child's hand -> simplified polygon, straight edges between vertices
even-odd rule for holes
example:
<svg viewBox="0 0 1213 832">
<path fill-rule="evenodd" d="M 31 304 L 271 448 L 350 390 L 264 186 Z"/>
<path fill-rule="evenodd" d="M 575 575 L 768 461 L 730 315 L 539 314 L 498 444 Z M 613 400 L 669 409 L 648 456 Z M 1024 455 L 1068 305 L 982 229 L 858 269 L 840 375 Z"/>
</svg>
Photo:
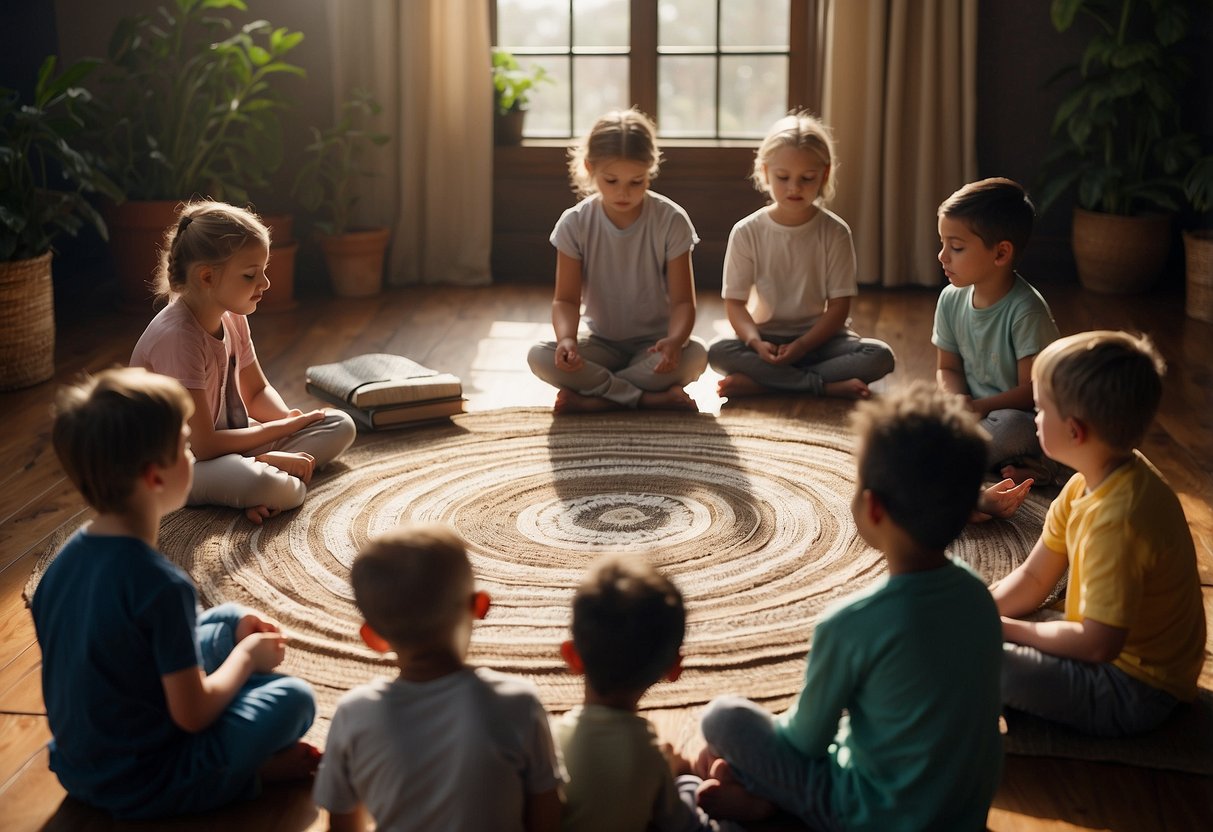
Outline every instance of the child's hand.
<svg viewBox="0 0 1213 832">
<path fill-rule="evenodd" d="M 281 633 L 281 629 L 277 622 L 270 619 L 266 619 L 255 613 L 250 613 L 243 616 L 238 623 L 235 630 L 235 639 L 236 643 L 255 633 Z"/>
<path fill-rule="evenodd" d="M 584 367 L 584 361 L 578 352 L 576 339 L 570 338 L 564 338 L 558 342 L 555 353 L 555 364 L 558 369 L 569 371 L 576 371 Z"/>
<path fill-rule="evenodd" d="M 678 368 L 682 350 L 682 345 L 674 339 L 667 337 L 657 341 L 647 352 L 652 353 L 659 353 L 663 356 L 660 362 L 653 368 L 653 372 L 662 373 L 672 372 Z"/>
<path fill-rule="evenodd" d="M 315 460 L 313 456 L 304 452 L 271 451 L 254 457 L 257 461 L 265 463 L 301 480 L 306 484 L 310 484 L 315 466 Z"/>
<path fill-rule="evenodd" d="M 799 340 L 789 343 L 776 346 L 776 354 L 773 363 L 781 365 L 788 365 L 793 364 L 801 359 L 807 354 L 807 350 Z"/>
<path fill-rule="evenodd" d="M 287 416 L 281 421 L 289 426 L 292 433 L 296 432 L 310 425 L 323 420 L 325 417 L 325 413 L 323 409 L 318 409 L 310 411 L 300 411 L 297 409 L 292 409 Z"/>
<path fill-rule="evenodd" d="M 250 634 L 238 643 L 235 648 L 244 650 L 250 655 L 256 672 L 263 673 L 269 673 L 284 660 L 287 639 L 279 633 L 259 632 Z"/>
<path fill-rule="evenodd" d="M 768 363 L 777 363 L 778 347 L 773 343 L 757 338 L 749 346 L 753 349 L 760 359 Z"/>
<path fill-rule="evenodd" d="M 1030 477 L 1017 486 L 1012 479 L 1008 478 L 987 488 L 979 495 L 973 520 L 978 521 L 994 518 L 1005 519 L 1010 518 L 1024 501 L 1034 481 Z"/>
<path fill-rule="evenodd" d="M 712 766 L 719 757 L 711 747 L 706 744 L 701 749 L 692 767 L 692 773 L 704 780 L 710 779 Z"/>
<path fill-rule="evenodd" d="M 688 774 L 693 774 L 694 770 L 691 764 L 687 758 L 676 751 L 670 743 L 662 743 L 660 749 L 673 776 L 676 777 Z"/>
</svg>

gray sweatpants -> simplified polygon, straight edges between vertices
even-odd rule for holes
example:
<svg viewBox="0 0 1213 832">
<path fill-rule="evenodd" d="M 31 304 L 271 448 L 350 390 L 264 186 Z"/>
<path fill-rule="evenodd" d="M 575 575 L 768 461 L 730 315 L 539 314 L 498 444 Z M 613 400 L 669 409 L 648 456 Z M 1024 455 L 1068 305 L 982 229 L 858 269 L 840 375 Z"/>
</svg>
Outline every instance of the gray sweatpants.
<svg viewBox="0 0 1213 832">
<path fill-rule="evenodd" d="M 707 352 L 702 341 L 693 337 L 684 345 L 678 367 L 672 372 L 658 373 L 653 370 L 662 360 L 662 354 L 647 351 L 656 342 L 650 338 L 615 341 L 593 335 L 578 340 L 578 351 L 584 362 L 580 369 L 572 372 L 559 369 L 555 364 L 556 342 L 543 342 L 532 347 L 528 355 L 528 365 L 538 378 L 556 387 L 571 390 L 584 396 L 602 398 L 626 407 L 636 408 L 643 392 L 661 392 L 675 386 L 683 387 L 699 378 L 707 364 Z"/>
<path fill-rule="evenodd" d="M 895 364 L 894 354 L 887 344 L 876 339 L 862 338 L 855 332 L 843 330 L 794 364 L 780 365 L 768 363 L 740 340 L 733 338 L 716 339 L 709 348 L 708 360 L 711 367 L 724 376 L 739 372 L 771 390 L 823 395 L 825 383 L 858 378 L 866 383 L 875 381 L 892 372 Z M 762 334 L 763 339 L 775 344 L 786 344 L 795 340 L 795 336 L 778 336 Z"/>
</svg>

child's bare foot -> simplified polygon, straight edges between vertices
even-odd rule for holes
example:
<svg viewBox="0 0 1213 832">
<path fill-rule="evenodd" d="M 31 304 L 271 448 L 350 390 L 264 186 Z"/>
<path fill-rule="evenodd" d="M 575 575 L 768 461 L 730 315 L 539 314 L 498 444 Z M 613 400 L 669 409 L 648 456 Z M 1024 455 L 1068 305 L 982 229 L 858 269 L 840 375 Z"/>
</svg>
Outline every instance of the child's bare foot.
<svg viewBox="0 0 1213 832">
<path fill-rule="evenodd" d="M 721 379 L 717 387 L 717 394 L 722 398 L 732 398 L 758 395 L 772 392 L 770 389 L 760 384 L 747 375 L 740 373 L 732 373 Z"/>
<path fill-rule="evenodd" d="M 697 802 L 709 816 L 714 818 L 749 822 L 760 821 L 771 817 L 777 812 L 777 806 L 769 801 L 750 794 L 735 778 L 726 761 L 719 758 L 712 766 L 710 778 L 703 781 L 697 792 Z"/>
<path fill-rule="evenodd" d="M 271 509 L 264 505 L 259 505 L 245 509 L 245 516 L 252 522 L 257 525 L 261 525 L 264 520 L 275 516 L 281 513 L 282 509 Z"/>
<path fill-rule="evenodd" d="M 600 397 L 585 396 L 574 391 L 561 389 L 557 393 L 553 408 L 554 412 L 563 414 L 612 411 L 626 409 L 624 406 Z"/>
<path fill-rule="evenodd" d="M 303 742 L 296 742 L 295 744 L 271 756 L 259 769 L 259 774 L 262 780 L 268 782 L 296 780 L 308 777 L 315 773 L 323 754 L 316 746 Z"/>
<path fill-rule="evenodd" d="M 698 407 L 695 401 L 681 387 L 673 386 L 664 391 L 646 391 L 641 396 L 638 407 L 644 409 L 673 410 L 680 410 L 697 411 Z"/>
<path fill-rule="evenodd" d="M 867 384 L 858 378 L 854 378 L 843 381 L 825 383 L 823 392 L 826 396 L 850 399 L 867 399 L 871 397 L 871 391 Z"/>
</svg>

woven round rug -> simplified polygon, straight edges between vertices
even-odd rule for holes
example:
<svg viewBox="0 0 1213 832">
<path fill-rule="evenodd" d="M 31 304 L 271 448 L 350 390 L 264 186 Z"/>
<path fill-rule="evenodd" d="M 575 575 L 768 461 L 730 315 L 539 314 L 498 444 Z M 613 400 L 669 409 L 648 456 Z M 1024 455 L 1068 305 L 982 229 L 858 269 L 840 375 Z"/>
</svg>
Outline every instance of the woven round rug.
<svg viewBox="0 0 1213 832">
<path fill-rule="evenodd" d="M 606 551 L 640 552 L 679 585 L 689 609 L 683 674 L 677 683 L 656 685 L 644 698 L 645 708 L 674 708 L 702 703 L 728 691 L 767 701 L 788 697 L 800 688 L 813 625 L 830 605 L 878 579 L 885 571 L 881 556 L 858 537 L 849 510 L 855 471 L 847 407 L 825 403 L 810 421 L 752 414 L 703 415 L 641 412 L 563 417 L 542 409 L 514 409 L 461 415 L 447 425 L 365 436 L 313 483 L 303 507 L 254 527 L 232 509 L 183 509 L 165 518 L 159 540 L 163 551 L 194 577 L 205 605 L 235 600 L 276 617 L 292 638 L 285 671 L 305 677 L 316 689 L 322 717 L 330 716 L 337 696 L 374 676 L 390 673 L 390 664 L 361 644 L 348 574 L 354 555 L 369 538 L 407 520 L 440 521 L 453 525 L 467 542 L 478 585 L 493 596 L 492 610 L 474 629 L 470 662 L 530 677 L 550 710 L 561 711 L 582 701 L 581 682 L 564 669 L 557 647 L 568 635 L 571 595 L 591 562 Z M 1006 573 L 1024 557 L 1041 530 L 1047 500 L 1031 497 L 1012 520 L 969 526 L 951 550 L 989 581 Z"/>
</svg>

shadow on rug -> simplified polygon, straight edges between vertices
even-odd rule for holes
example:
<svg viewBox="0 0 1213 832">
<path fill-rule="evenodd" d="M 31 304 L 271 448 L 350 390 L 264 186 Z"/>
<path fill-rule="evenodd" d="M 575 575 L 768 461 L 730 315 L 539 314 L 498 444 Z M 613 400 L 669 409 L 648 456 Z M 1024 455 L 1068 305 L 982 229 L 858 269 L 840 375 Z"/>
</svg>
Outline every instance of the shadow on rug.
<svg viewBox="0 0 1213 832">
<path fill-rule="evenodd" d="M 495 599 L 488 618 L 475 626 L 470 661 L 532 678 L 549 710 L 557 713 L 581 702 L 581 682 L 566 673 L 557 646 L 567 637 L 571 596 L 590 562 L 605 551 L 641 551 L 680 586 L 688 605 L 685 672 L 676 684 L 654 686 L 642 704 L 647 709 L 690 711 L 720 693 L 735 692 L 778 706 L 799 690 L 814 624 L 828 607 L 885 574 L 881 556 L 858 538 L 849 512 L 855 474 L 847 406 L 825 401 L 810 421 L 747 412 L 696 415 L 647 412 L 554 417 L 548 409 L 515 409 L 460 415 L 450 424 L 363 437 L 339 462 L 314 481 L 304 507 L 255 527 L 232 509 L 186 508 L 165 518 L 159 539 L 162 550 L 194 577 L 205 606 L 233 600 L 275 616 L 292 638 L 284 671 L 306 678 L 316 688 L 320 717 L 311 737 L 321 742 L 338 696 L 360 683 L 390 672 L 390 665 L 362 645 L 347 572 L 357 550 L 370 538 L 406 520 L 450 522 L 467 541 L 477 583 Z M 1039 534 L 1048 501 L 1034 495 L 1011 520 L 970 526 L 951 550 L 990 583 L 1020 563 Z M 27 589 L 30 594 L 49 557 L 38 565 Z"/>
</svg>

